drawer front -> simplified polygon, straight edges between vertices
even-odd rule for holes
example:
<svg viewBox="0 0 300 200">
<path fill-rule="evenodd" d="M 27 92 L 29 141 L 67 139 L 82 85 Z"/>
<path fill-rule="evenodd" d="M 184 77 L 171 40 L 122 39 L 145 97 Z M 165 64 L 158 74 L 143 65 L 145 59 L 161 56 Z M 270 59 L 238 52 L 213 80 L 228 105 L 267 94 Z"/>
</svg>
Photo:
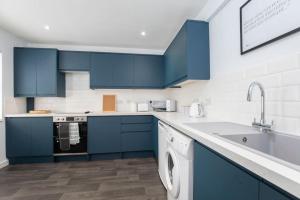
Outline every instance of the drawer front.
<svg viewBox="0 0 300 200">
<path fill-rule="evenodd" d="M 121 127 L 121 132 L 141 132 L 152 131 L 152 123 L 148 123 L 150 124 L 122 124 Z"/>
<path fill-rule="evenodd" d="M 123 152 L 134 151 L 141 151 L 152 150 L 152 132 L 130 132 L 128 133 L 122 133 L 121 136 L 121 147 Z"/>
<path fill-rule="evenodd" d="M 121 123 L 125 124 L 128 123 L 134 124 L 137 123 L 152 123 L 152 116 L 125 116 L 121 118 Z"/>
</svg>

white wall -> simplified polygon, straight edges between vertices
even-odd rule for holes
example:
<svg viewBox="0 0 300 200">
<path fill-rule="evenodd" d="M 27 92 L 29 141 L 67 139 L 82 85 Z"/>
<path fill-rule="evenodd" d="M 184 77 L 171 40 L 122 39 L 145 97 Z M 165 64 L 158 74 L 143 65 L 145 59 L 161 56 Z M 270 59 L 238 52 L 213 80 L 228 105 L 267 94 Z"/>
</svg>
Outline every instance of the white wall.
<svg viewBox="0 0 300 200">
<path fill-rule="evenodd" d="M 263 83 L 267 91 L 267 120 L 275 120 L 275 130 L 300 135 L 300 62 L 300 57 L 298 53 L 300 50 L 300 33 L 298 33 L 242 56 L 240 54 L 239 17 L 239 7 L 247 0 L 231 0 L 210 22 L 211 80 L 196 83 L 188 85 L 181 89 L 170 89 L 171 97 L 175 98 L 179 100 L 179 107 L 190 104 L 193 99 L 200 98 L 203 100 L 210 100 L 210 104 L 207 108 L 208 116 L 211 117 L 250 125 L 255 115 L 259 120 L 260 105 L 258 102 L 254 103 L 249 103 L 245 100 L 248 87 L 251 81 L 257 80 Z M 256 93 L 256 101 L 260 95 Z"/>
<path fill-rule="evenodd" d="M 25 45 L 25 41 L 21 40 L 6 32 L 0 29 L 0 51 L 2 54 L 3 65 L 2 66 L 2 74 L 3 82 L 2 86 L 3 96 L 3 114 L 10 113 L 20 113 L 25 112 L 25 99 L 21 98 L 13 98 L 13 46 L 21 46 Z M 0 122 L 0 168 L 7 164 L 5 148 L 5 124 L 4 120 Z"/>
<path fill-rule="evenodd" d="M 167 92 L 163 90 L 140 90 L 128 89 L 116 90 L 102 89 L 94 90 L 90 89 L 89 73 L 76 72 L 78 73 L 66 73 L 66 98 L 35 98 L 35 109 L 49 109 L 55 112 L 85 112 L 83 111 L 102 112 L 102 94 L 113 94 L 117 95 L 117 111 L 124 112 L 132 111 L 131 108 L 131 102 L 142 102 L 150 100 L 163 100 L 167 98 Z"/>
</svg>

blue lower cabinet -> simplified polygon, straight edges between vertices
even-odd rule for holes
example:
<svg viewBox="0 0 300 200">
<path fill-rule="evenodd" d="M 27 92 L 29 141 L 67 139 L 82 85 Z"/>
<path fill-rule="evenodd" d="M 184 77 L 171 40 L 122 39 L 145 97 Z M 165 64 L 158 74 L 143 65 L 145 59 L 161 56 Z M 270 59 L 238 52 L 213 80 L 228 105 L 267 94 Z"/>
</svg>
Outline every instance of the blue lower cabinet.
<svg viewBox="0 0 300 200">
<path fill-rule="evenodd" d="M 148 151 L 152 150 L 152 133 L 151 131 L 149 132 L 134 132 L 122 133 L 121 136 L 121 147 L 122 152 L 135 151 Z"/>
<path fill-rule="evenodd" d="M 152 140 L 153 148 L 154 156 L 157 160 L 158 158 L 158 122 L 159 120 L 155 117 L 153 117 L 153 123 L 152 136 Z"/>
<path fill-rule="evenodd" d="M 120 117 L 112 116 L 106 116 L 104 117 L 88 117 L 88 153 L 90 154 L 111 153 L 121 152 L 121 140 L 120 123 L 121 125 Z"/>
<path fill-rule="evenodd" d="M 195 142 L 194 149 L 194 200 L 259 200 L 259 180 L 255 178 L 248 173 L 221 157 L 217 154 L 211 151 L 199 143 Z"/>
<path fill-rule="evenodd" d="M 146 124 L 122 124 L 121 129 L 122 132 L 139 132 L 152 131 L 152 123 L 148 123 Z"/>
<path fill-rule="evenodd" d="M 122 116 L 121 121 L 122 124 L 139 124 L 152 123 L 153 117 L 149 115 L 150 116 L 144 115 L 138 116 L 138 115 L 136 116 Z"/>
<path fill-rule="evenodd" d="M 27 118 L 6 118 L 6 141 L 7 157 L 9 158 L 29 157 L 42 156 L 52 156 L 53 152 L 53 125 L 52 118 L 45 117 L 37 118 L 31 118 L 25 117 Z"/>
<path fill-rule="evenodd" d="M 32 121 L 31 130 L 31 156 L 52 156 L 53 154 L 53 122 L 52 118 L 35 118 L 30 121 Z"/>
<path fill-rule="evenodd" d="M 262 182 L 260 184 L 260 195 L 259 199 L 262 200 L 297 200 L 297 198 L 289 197 L 282 193 L 270 186 Z"/>
</svg>

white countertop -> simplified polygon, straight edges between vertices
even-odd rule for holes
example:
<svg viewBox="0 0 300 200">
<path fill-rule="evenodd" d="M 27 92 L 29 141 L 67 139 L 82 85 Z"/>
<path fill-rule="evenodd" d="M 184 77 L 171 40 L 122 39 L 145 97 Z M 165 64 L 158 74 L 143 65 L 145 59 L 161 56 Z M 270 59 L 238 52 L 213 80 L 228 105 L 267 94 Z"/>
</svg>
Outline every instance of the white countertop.
<svg viewBox="0 0 300 200">
<path fill-rule="evenodd" d="M 69 115 L 76 116 L 118 116 L 135 115 L 153 115 L 153 113 L 151 112 L 93 112 L 91 113 L 86 114 L 80 113 L 66 113 L 68 114 L 62 113 L 58 113 L 40 114 L 32 114 L 28 113 L 14 114 L 8 114 L 4 117 L 47 117 L 64 116 L 71 116 Z"/>
<path fill-rule="evenodd" d="M 80 114 L 84 116 L 111 116 L 134 115 L 152 115 L 194 139 L 210 148 L 261 177 L 297 197 L 300 198 L 300 170 L 298 170 L 268 157 L 261 153 L 258 153 L 242 146 L 236 144 L 218 136 L 200 131 L 192 128 L 184 123 L 205 122 L 220 122 L 217 120 L 202 118 L 191 118 L 179 113 L 151 112 L 114 112 L 108 113 L 98 112 L 100 113 Z M 16 114 L 6 115 L 6 117 L 53 117 L 61 114 L 50 113 L 52 114 L 45 114 L 41 115 L 35 114 Z"/>
</svg>

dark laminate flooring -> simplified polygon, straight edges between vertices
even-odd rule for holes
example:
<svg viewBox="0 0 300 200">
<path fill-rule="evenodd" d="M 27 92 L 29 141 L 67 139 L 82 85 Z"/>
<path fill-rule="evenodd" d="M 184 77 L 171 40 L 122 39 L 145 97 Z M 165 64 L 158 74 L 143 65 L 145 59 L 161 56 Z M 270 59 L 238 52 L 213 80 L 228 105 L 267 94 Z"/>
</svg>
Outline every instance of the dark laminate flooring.
<svg viewBox="0 0 300 200">
<path fill-rule="evenodd" d="M 9 166 L 0 170 L 0 200 L 91 200 L 167 200 L 166 192 L 161 183 L 158 175 L 156 163 L 153 158 L 143 158 L 141 159 L 107 160 L 103 161 L 77 162 L 47 163 L 49 164 L 30 164 Z"/>
</svg>

